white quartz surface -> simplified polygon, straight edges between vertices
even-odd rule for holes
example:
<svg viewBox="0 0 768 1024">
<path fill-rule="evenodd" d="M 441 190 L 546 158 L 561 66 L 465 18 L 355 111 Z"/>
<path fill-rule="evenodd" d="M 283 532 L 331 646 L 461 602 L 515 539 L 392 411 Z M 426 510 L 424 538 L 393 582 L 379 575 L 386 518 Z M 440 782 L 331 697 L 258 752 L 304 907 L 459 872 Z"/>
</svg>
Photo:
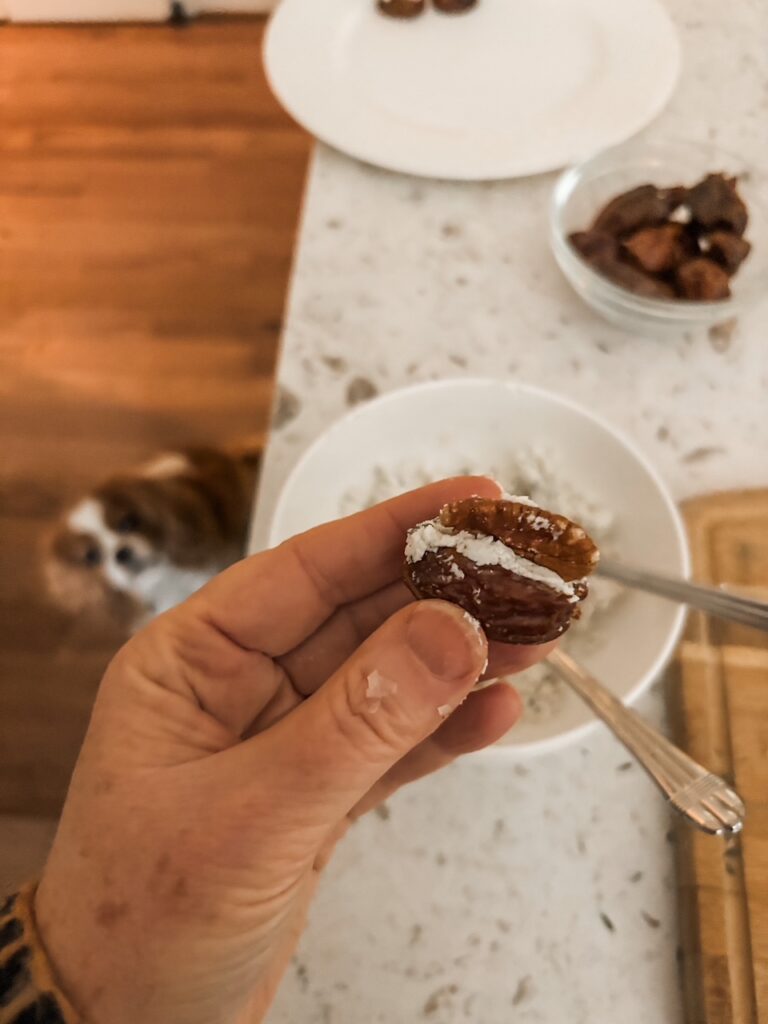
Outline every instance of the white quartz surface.
<svg viewBox="0 0 768 1024">
<path fill-rule="evenodd" d="M 677 982 L 674 879 L 667 813 L 649 782 L 601 727 L 585 743 L 536 760 L 473 758 L 393 798 L 386 817 L 372 815 L 355 827 L 330 868 L 298 955 L 269 1018 L 272 1024 L 400 1024 L 407 1021 L 504 1023 L 514 1022 L 676 1024 L 682 1020 Z M 598 320 L 570 291 L 553 262 L 546 243 L 546 212 L 553 176 L 490 184 L 440 183 L 390 175 L 319 147 L 311 173 L 279 368 L 280 395 L 254 526 L 253 547 L 261 547 L 280 483 L 311 439 L 356 401 L 407 383 L 461 374 L 506 376 L 561 391 L 604 415 L 634 438 L 659 468 L 678 496 L 768 483 L 768 311 L 764 305 L 744 315 L 734 329 L 661 340 L 627 335 Z M 669 108 L 646 134 L 715 140 L 761 168 L 768 168 L 768 10 L 761 0 L 668 0 L 683 41 L 684 74 Z M 640 709 L 660 723 L 663 713 L 659 691 L 647 696 Z"/>
<path fill-rule="evenodd" d="M 496 763 L 471 759 L 409 789 L 390 801 L 386 817 L 371 815 L 354 827 L 333 861 L 312 913 L 310 926 L 269 1020 L 271 1024 L 400 1024 L 414 1021 L 549 1024 L 676 1024 L 681 1021 L 677 977 L 673 872 L 666 814 L 650 783 L 611 737 L 596 732 L 593 742 L 542 761 Z"/>
</svg>

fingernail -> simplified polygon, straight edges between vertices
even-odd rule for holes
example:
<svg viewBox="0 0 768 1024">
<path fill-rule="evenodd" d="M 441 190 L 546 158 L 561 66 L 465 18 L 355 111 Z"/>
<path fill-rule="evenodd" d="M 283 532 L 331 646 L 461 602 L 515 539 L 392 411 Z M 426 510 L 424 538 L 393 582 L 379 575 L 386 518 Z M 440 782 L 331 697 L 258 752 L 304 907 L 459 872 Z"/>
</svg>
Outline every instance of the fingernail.
<svg viewBox="0 0 768 1024">
<path fill-rule="evenodd" d="M 442 602 L 429 602 L 414 607 L 406 629 L 407 642 L 416 656 L 434 676 L 448 682 L 456 681 L 480 674 L 486 655 L 487 645 L 483 634 L 475 620 L 458 608 Z"/>
<path fill-rule="evenodd" d="M 485 474 L 484 478 L 496 486 L 498 490 L 499 496 L 503 496 L 505 492 L 503 485 L 493 476 L 489 474 Z"/>
</svg>

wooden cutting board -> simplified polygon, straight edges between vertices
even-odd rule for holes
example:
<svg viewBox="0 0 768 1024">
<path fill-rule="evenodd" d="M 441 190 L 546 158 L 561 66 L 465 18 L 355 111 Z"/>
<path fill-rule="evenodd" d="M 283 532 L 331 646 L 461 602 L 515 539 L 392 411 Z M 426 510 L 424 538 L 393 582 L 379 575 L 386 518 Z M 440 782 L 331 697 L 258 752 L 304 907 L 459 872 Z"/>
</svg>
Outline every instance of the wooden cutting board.
<svg viewBox="0 0 768 1024">
<path fill-rule="evenodd" d="M 748 815 L 743 835 L 725 842 L 695 832 L 681 823 L 676 829 L 682 954 L 681 965 L 687 1024 L 768 1024 L 768 634 L 716 621 L 693 611 L 669 682 L 669 702 L 675 738 L 692 756 L 731 781 L 745 800 Z M 691 501 L 683 507 L 691 541 L 695 580 L 723 585 L 768 601 L 768 490 L 722 493 Z"/>
</svg>

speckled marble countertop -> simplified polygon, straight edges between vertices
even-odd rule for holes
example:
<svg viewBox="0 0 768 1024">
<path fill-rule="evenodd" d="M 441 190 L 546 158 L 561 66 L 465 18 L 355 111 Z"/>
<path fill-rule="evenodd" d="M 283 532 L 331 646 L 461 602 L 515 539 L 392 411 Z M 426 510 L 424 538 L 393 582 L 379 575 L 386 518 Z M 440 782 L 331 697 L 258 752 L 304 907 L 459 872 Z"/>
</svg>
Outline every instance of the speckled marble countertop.
<svg viewBox="0 0 768 1024">
<path fill-rule="evenodd" d="M 600 727 L 581 745 L 533 761 L 469 760 L 394 797 L 383 813 L 361 821 L 341 847 L 322 888 L 306 935 L 270 1018 L 270 1024 L 369 1024 L 476 1022 L 675 1024 L 682 1019 L 677 980 L 674 880 L 668 816 L 650 783 Z M 490 184 L 440 183 L 390 175 L 319 147 L 311 171 L 279 369 L 280 395 L 254 524 L 253 547 L 262 545 L 274 501 L 287 472 L 312 438 L 353 403 L 406 383 L 462 374 L 508 376 L 563 392 L 601 413 L 633 437 L 659 468 L 678 496 L 768 483 L 768 308 L 748 312 L 733 328 L 660 341 L 622 333 L 598 320 L 565 285 L 546 245 L 546 212 L 553 176 Z M 743 0 L 724 9 L 719 0 L 668 0 L 683 42 L 684 69 L 678 91 L 647 136 L 713 139 L 757 165 L 768 166 L 768 91 L 764 50 L 768 19 L 762 0 Z M 664 717 L 659 691 L 649 693 L 640 710 L 660 723 Z"/>
</svg>

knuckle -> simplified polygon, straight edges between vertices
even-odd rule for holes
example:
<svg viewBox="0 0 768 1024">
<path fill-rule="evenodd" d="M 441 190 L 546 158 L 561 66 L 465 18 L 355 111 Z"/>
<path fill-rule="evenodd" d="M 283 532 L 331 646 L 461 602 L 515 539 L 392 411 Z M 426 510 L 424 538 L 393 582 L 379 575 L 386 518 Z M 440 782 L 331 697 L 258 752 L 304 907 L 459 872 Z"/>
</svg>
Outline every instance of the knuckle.
<svg viewBox="0 0 768 1024">
<path fill-rule="evenodd" d="M 405 723 L 399 722 L 393 711 L 391 699 L 374 700 L 365 696 L 364 681 L 353 676 L 345 679 L 343 685 L 336 691 L 337 699 L 331 700 L 330 705 L 335 730 L 345 743 L 367 758 L 389 762 L 400 756 L 404 745 L 404 738 L 407 734 Z"/>
</svg>

